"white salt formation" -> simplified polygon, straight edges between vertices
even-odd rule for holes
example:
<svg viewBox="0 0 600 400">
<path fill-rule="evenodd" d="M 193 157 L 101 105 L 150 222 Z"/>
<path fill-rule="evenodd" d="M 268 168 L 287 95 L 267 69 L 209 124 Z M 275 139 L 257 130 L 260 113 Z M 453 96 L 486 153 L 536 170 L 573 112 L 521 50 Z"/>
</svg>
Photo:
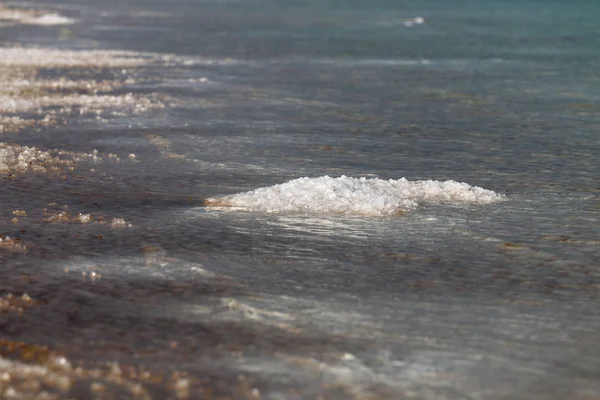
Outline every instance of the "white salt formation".
<svg viewBox="0 0 600 400">
<path fill-rule="evenodd" d="M 0 249 L 6 249 L 16 251 L 26 251 L 27 247 L 23 244 L 21 240 L 17 238 L 11 238 L 8 236 L 0 235 Z"/>
<path fill-rule="evenodd" d="M 32 147 L 0 142 L 0 175 L 5 174 L 9 174 L 14 175 L 26 173 L 59 173 L 68 170 L 72 170 L 76 166 L 77 162 L 84 160 L 101 161 L 103 157 L 99 157 L 97 150 L 90 153 L 84 153 L 55 149 L 45 151 Z"/>
<path fill-rule="evenodd" d="M 150 110 L 164 108 L 168 100 L 167 96 L 156 94 L 110 93 L 114 90 L 137 82 L 128 71 L 134 67 L 159 62 L 174 62 L 169 56 L 164 56 L 122 51 L 73 51 L 56 49 L 22 48 L 0 48 L 0 132 L 16 132 L 25 127 L 32 126 L 44 126 L 56 123 L 56 117 L 75 113 L 95 116 L 114 115 L 112 116 L 146 113 Z M 90 74 L 95 74 L 98 68 L 116 68 L 120 74 L 116 74 L 112 79 L 69 79 L 63 76 L 52 80 L 40 78 L 40 68 L 63 69 L 76 68 L 90 68 Z M 33 119 L 21 119 L 20 113 L 33 113 L 45 117 Z"/>
<path fill-rule="evenodd" d="M 72 164 L 69 162 L 53 156 L 51 153 L 40 150 L 34 147 L 6 144 L 8 143 L 0 143 L 0 173 L 20 173 L 32 171 L 33 172 L 46 172 L 49 170 L 55 170 L 57 167 Z"/>
<path fill-rule="evenodd" d="M 56 124 L 56 121 L 50 115 L 46 115 L 43 119 L 36 120 L 30 119 L 24 119 L 16 116 L 8 117 L 0 115 L 0 133 L 11 132 L 18 132 L 21 128 L 25 127 L 38 126 L 51 126 Z M 0 108 L 2 103 L 0 99 Z M 2 82 L 0 79 L 0 85 Z"/>
<path fill-rule="evenodd" d="M 91 79 L 71 80 L 63 77 L 51 80 L 47 79 L 38 79 L 35 74 L 30 72 L 28 77 L 27 74 L 21 74 L 21 76 L 13 77 L 9 80 L 10 88 L 4 87 L 0 88 L 0 93 L 12 94 L 16 95 L 26 93 L 36 93 L 39 91 L 45 91 L 51 93 L 62 93 L 70 91 L 77 91 L 78 93 L 95 94 L 99 92 L 107 92 L 123 86 L 123 82 L 115 80 L 102 80 L 100 81 Z M 0 64 L 3 62 L 0 59 Z"/>
<path fill-rule="evenodd" d="M 35 98 L 21 98 L 9 97 L 0 95 L 0 112 L 15 113 L 23 112 L 50 107 L 62 107 L 58 110 L 63 113 L 73 112 L 74 107 L 78 109 L 81 114 L 92 113 L 100 114 L 107 109 L 116 109 L 125 110 L 131 113 L 137 113 L 146 112 L 151 109 L 155 109 L 164 108 L 164 105 L 148 97 L 139 96 L 130 93 L 122 95 L 64 95 L 42 96 Z"/>
<path fill-rule="evenodd" d="M 111 227 L 116 228 L 128 228 L 132 227 L 132 225 L 122 218 L 113 218 L 110 223 Z"/>
<path fill-rule="evenodd" d="M 501 200 L 503 196 L 489 190 L 454 181 L 409 181 L 404 178 L 396 180 L 389 180 L 345 177 L 333 178 L 327 176 L 315 178 L 299 178 L 286 183 L 242 193 L 216 198 L 210 198 L 205 201 L 206 206 L 225 206 L 241 208 L 249 211 L 272 212 L 278 213 L 287 212 L 306 212 L 328 214 L 353 214 L 373 216 L 393 215 L 400 212 L 414 209 L 423 203 L 446 204 L 457 204 L 466 203 L 485 204 Z"/>
<path fill-rule="evenodd" d="M 162 58 L 156 55 L 142 54 L 134 52 L 110 50 L 74 51 L 55 49 L 28 48 L 9 47 L 11 48 L 0 48 L 0 66 L 18 66 L 54 68 L 59 67 L 132 67 L 147 64 L 153 61 L 157 61 Z"/>
<path fill-rule="evenodd" d="M 73 387 L 77 387 L 77 393 L 86 393 L 85 398 L 113 398 L 152 399 L 150 391 L 146 386 L 148 382 L 147 377 L 151 376 L 149 371 L 143 369 L 137 374 L 131 375 L 132 367 L 115 362 L 95 368 L 87 368 L 83 366 L 74 366 L 66 357 L 43 346 L 8 340 L 3 339 L 0 343 L 13 357 L 9 359 L 0 354 L 0 398 L 8 400 L 34 399 L 57 400 L 68 398 L 73 398 Z M 166 397 L 181 399 L 189 398 L 189 387 L 191 383 L 184 373 L 176 370 L 171 373 L 161 377 L 168 386 L 171 395 Z M 15 355 L 27 362 L 16 359 Z"/>
</svg>

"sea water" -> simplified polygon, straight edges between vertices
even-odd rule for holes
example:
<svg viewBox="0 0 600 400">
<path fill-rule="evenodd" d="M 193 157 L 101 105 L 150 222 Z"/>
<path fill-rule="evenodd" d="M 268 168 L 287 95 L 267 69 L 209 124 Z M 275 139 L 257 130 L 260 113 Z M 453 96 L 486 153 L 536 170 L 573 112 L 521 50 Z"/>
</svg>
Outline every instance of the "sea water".
<svg viewBox="0 0 600 400">
<path fill-rule="evenodd" d="M 600 396 L 600 311 L 600 109 L 600 3 L 593 1 L 391 1 L 151 0 L 87 2 L 38 0 L 0 4 L 0 290 L 0 392 L 5 398 L 66 397 L 312 399 L 380 398 L 451 399 L 591 399 Z"/>
</svg>

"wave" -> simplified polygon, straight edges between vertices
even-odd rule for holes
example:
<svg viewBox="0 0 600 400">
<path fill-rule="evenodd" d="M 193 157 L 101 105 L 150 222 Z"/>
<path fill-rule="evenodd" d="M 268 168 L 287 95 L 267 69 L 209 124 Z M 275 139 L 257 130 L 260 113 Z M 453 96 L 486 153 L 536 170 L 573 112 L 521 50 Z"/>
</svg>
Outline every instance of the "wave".
<svg viewBox="0 0 600 400">
<path fill-rule="evenodd" d="M 392 215 L 415 209 L 421 204 L 427 203 L 440 204 L 485 204 L 499 201 L 505 197 L 490 190 L 451 180 L 445 181 L 426 180 L 422 181 L 410 181 L 404 178 L 385 180 L 377 178 L 356 178 L 344 176 L 336 178 L 324 176 L 315 178 L 304 177 L 281 184 L 227 196 L 205 199 L 205 205 L 211 207 L 234 207 L 249 211 L 280 213 L 293 212 L 378 216 Z"/>
<path fill-rule="evenodd" d="M 66 25 L 74 24 L 76 20 L 57 13 L 57 12 L 33 10 L 16 8 L 9 8 L 5 7 L 0 4 L 0 21 L 12 22 L 17 24 L 49 26 Z"/>
</svg>

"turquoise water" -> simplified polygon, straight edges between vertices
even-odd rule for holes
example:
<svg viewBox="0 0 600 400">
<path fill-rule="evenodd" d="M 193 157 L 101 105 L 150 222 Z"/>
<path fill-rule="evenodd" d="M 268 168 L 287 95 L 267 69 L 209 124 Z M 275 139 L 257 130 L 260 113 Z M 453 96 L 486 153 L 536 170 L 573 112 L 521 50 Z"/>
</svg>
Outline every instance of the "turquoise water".
<svg viewBox="0 0 600 400">
<path fill-rule="evenodd" d="M 2 313 L 2 338 L 50 347 L 84 368 L 101 368 L 110 399 L 133 388 L 108 378 L 110 362 L 153 372 L 163 380 L 126 377 L 158 399 L 179 393 L 167 379 L 175 371 L 190 377 L 189 397 L 291 399 L 330 398 L 505 399 L 586 399 L 600 396 L 599 370 L 600 198 L 600 3 L 593 1 L 285 1 L 176 1 L 92 2 L 71 1 L 30 3 L 75 18 L 75 24 L 55 27 L 25 25 L 0 27 L 1 44 L 71 49 L 118 49 L 176 55 L 173 62 L 130 68 L 44 68 L 38 75 L 52 79 L 132 79 L 112 92 L 170 96 L 165 108 L 138 114 L 61 113 L 57 117 L 68 124 L 2 133 L 1 142 L 87 153 L 96 148 L 106 161 L 81 160 L 74 173 L 60 177 L 44 174 L 3 175 L 1 234 L 22 239 L 28 252 L 0 251 L 2 293 L 27 294 L 41 303 L 19 315 Z M 401 216 L 375 217 L 292 213 L 274 214 L 207 209 L 204 199 L 319 175 L 464 181 L 507 196 L 495 204 L 426 204 Z M 57 210 L 66 204 L 72 212 L 123 218 L 134 226 L 119 230 L 96 224 L 48 223 L 44 209 Z M 92 379 L 79 379 L 79 386 L 52 390 L 61 395 L 85 395 Z M 108 152 L 125 159 L 134 152 L 137 162 L 108 162 Z M 15 209 L 28 211 L 16 224 L 11 222 Z"/>
</svg>

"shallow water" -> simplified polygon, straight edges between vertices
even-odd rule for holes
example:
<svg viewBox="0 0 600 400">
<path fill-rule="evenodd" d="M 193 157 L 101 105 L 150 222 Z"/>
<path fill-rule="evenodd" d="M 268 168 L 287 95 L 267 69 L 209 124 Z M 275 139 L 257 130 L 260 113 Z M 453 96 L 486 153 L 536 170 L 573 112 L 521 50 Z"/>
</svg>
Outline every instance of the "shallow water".
<svg viewBox="0 0 600 400">
<path fill-rule="evenodd" d="M 576 8 L 561 2 L 419 2 L 234 2 L 138 0 L 131 2 L 42 1 L 18 4 L 75 19 L 73 24 L 51 26 L 11 20 L 0 25 L 0 127 L 0 141 L 24 162 L 13 163 L 1 152 L 0 286 L 0 371 L 12 374 L 0 383 L 3 397 L 27 398 L 43 392 L 60 397 L 151 398 L 244 398 L 591 399 L 600 396 L 599 292 L 600 288 L 600 149 L 598 5 L 585 0 Z M 206 207 L 203 200 L 280 184 L 300 177 L 325 175 L 390 179 L 461 181 L 500 193 L 505 199 L 492 203 L 424 203 L 399 215 L 385 216 L 295 212 L 264 212 Z M 16 45 L 46 49 L 16 63 Z M 422 16 L 424 24 L 409 23 Z"/>
</svg>

